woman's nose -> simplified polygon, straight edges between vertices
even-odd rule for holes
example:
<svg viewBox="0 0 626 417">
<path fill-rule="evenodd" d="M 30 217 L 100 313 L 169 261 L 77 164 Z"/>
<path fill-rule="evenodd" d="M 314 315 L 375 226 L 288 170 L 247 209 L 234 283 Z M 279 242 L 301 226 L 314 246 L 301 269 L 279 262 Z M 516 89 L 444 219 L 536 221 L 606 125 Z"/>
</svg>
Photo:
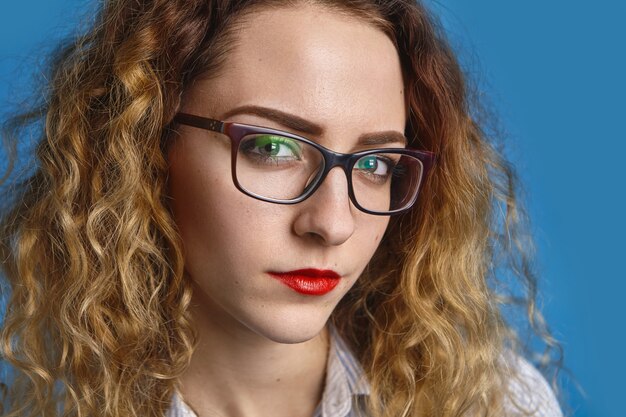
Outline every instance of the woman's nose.
<svg viewBox="0 0 626 417">
<path fill-rule="evenodd" d="M 354 231 L 355 225 L 354 216 L 358 209 L 351 202 L 348 193 L 347 177 L 341 167 L 331 169 L 314 194 L 302 202 L 296 205 L 298 213 L 293 226 L 296 234 L 301 237 L 310 236 L 315 236 L 327 246 L 335 246 L 340 245 L 350 238 Z"/>
</svg>

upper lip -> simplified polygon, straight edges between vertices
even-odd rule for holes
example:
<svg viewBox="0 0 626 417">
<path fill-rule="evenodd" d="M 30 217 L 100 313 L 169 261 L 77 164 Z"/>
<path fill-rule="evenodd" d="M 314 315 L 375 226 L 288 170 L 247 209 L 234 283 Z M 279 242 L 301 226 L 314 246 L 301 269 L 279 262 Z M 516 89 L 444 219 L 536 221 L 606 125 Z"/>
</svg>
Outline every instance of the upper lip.
<svg viewBox="0 0 626 417">
<path fill-rule="evenodd" d="M 342 277 L 336 272 L 332 270 L 323 269 L 325 270 L 312 268 L 308 268 L 304 269 L 300 269 L 291 271 L 283 272 L 276 272 L 272 271 L 271 274 L 278 275 L 295 275 L 314 278 L 332 278 L 337 279 Z"/>
</svg>

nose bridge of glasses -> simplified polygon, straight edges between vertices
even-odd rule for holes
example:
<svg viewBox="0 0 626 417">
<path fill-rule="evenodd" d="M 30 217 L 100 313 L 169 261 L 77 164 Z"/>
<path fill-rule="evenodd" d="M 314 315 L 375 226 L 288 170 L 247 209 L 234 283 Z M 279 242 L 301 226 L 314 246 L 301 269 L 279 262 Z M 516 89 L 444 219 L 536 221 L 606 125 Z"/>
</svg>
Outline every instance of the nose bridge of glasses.
<svg viewBox="0 0 626 417">
<path fill-rule="evenodd" d="M 326 149 L 326 165 L 324 170 L 326 174 L 335 167 L 340 166 L 346 175 L 349 177 L 350 171 L 349 167 L 353 158 L 353 155 L 336 152 Z"/>
<path fill-rule="evenodd" d="M 326 178 L 332 169 L 340 166 L 345 175 L 349 189 L 350 179 L 350 171 L 349 167 L 351 163 L 352 155 L 339 153 L 325 149 L 324 167 L 322 171 L 318 171 L 318 174 L 314 180 L 308 181 L 304 191 L 305 195 L 312 188 L 317 188 L 325 182 Z"/>
<path fill-rule="evenodd" d="M 350 182 L 350 163 L 352 158 L 352 154 L 344 154 L 332 151 L 325 149 L 325 163 L 324 168 L 319 177 L 317 182 L 323 182 L 332 169 L 339 166 L 342 170 L 346 176 L 347 181 Z"/>
</svg>

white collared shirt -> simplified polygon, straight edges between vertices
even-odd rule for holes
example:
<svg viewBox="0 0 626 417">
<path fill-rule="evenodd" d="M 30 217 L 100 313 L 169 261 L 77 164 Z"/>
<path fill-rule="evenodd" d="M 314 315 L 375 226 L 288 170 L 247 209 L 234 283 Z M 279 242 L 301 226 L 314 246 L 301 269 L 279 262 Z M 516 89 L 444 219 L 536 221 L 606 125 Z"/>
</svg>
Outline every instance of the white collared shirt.
<svg viewBox="0 0 626 417">
<path fill-rule="evenodd" d="M 363 398 L 370 394 L 370 388 L 362 368 L 342 338 L 333 326 L 329 326 L 330 343 L 325 385 L 321 401 L 316 409 L 313 417 L 357 417 L 365 415 L 362 410 Z M 540 372 L 526 360 L 518 356 L 510 356 L 507 360 L 507 366 L 516 367 L 523 382 L 511 382 L 512 391 L 515 395 L 514 401 L 532 410 L 537 409 L 536 417 L 562 417 L 562 413 L 553 392 Z M 175 393 L 172 398 L 171 405 L 166 417 L 198 417 L 196 413 L 185 403 L 179 394 Z M 505 402 L 507 408 L 511 407 L 511 402 Z"/>
</svg>

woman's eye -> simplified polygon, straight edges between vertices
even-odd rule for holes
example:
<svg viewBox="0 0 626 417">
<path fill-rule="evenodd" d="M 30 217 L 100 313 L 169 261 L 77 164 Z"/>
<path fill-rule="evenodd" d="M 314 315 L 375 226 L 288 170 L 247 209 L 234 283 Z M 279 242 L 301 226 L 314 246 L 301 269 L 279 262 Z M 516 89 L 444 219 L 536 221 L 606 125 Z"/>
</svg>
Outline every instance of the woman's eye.
<svg viewBox="0 0 626 417">
<path fill-rule="evenodd" d="M 375 155 L 371 155 L 359 159 L 356 165 L 356 169 L 358 169 L 364 172 L 374 175 L 387 177 L 389 175 L 390 165 L 390 161 L 385 158 Z"/>
<path fill-rule="evenodd" d="M 290 158 L 299 159 L 301 155 L 301 151 L 300 147 L 295 140 L 286 137 L 273 135 L 259 135 L 245 140 L 241 147 L 244 152 L 272 158 Z"/>
</svg>

